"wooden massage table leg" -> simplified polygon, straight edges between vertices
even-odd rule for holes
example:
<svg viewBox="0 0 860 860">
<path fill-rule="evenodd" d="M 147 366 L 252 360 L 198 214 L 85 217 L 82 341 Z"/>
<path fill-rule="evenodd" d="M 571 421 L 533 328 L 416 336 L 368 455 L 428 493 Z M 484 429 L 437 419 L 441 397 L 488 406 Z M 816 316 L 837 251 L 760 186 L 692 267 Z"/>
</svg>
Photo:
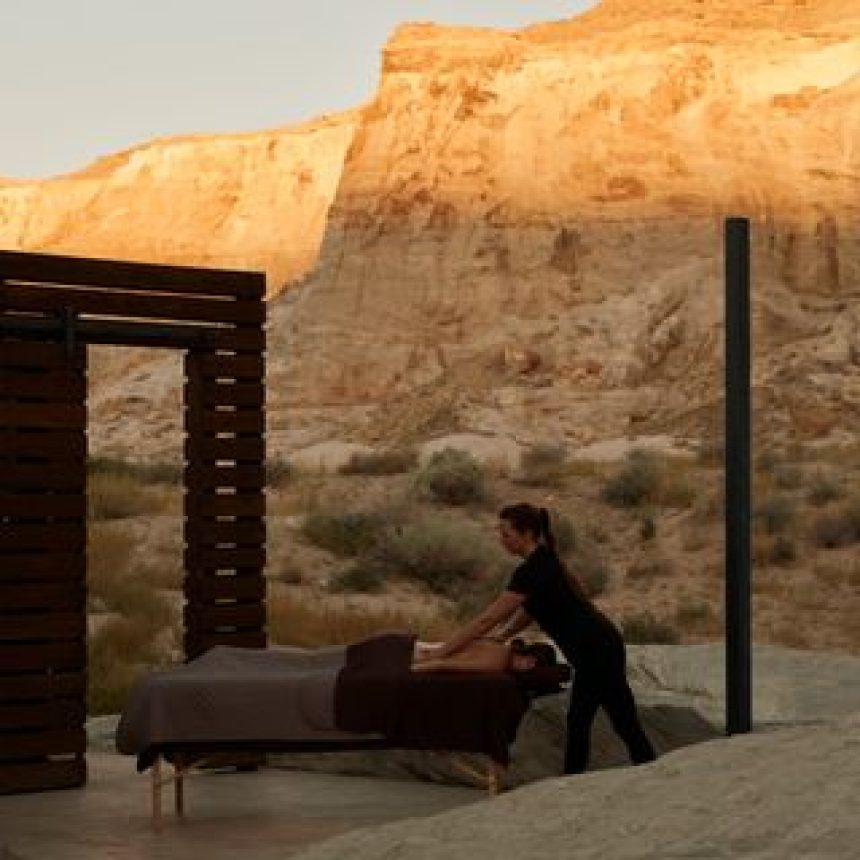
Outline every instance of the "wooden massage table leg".
<svg viewBox="0 0 860 860">
<path fill-rule="evenodd" d="M 488 757 L 486 773 L 477 769 L 459 758 L 456 753 L 449 753 L 449 760 L 454 767 L 477 781 L 479 785 L 485 786 L 490 797 L 496 796 L 504 789 L 504 777 L 507 767 Z"/>
<path fill-rule="evenodd" d="M 164 776 L 163 759 L 159 754 L 155 760 L 151 769 L 152 823 L 157 829 L 163 824 L 162 801 L 162 789 L 164 785 L 172 782 L 174 787 L 175 814 L 180 818 L 184 816 L 185 808 L 184 778 L 189 768 L 179 758 L 173 765 L 173 775 Z"/>
</svg>

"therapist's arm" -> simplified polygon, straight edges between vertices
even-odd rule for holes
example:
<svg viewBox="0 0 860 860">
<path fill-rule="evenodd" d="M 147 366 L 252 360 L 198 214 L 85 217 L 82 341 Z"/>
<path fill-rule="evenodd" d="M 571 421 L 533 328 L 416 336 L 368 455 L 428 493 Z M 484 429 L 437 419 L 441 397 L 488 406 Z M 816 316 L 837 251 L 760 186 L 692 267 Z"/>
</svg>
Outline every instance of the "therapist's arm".
<svg viewBox="0 0 860 860">
<path fill-rule="evenodd" d="M 525 599 L 525 595 L 505 590 L 479 614 L 445 641 L 440 650 L 433 656 L 439 658 L 448 657 L 459 652 L 463 648 L 473 641 L 484 636 L 496 626 L 510 619 L 521 607 Z"/>
<path fill-rule="evenodd" d="M 493 638 L 501 642 L 505 642 L 524 630 L 532 624 L 533 620 L 527 611 L 521 606 L 507 621 L 498 631 L 493 634 Z"/>
</svg>

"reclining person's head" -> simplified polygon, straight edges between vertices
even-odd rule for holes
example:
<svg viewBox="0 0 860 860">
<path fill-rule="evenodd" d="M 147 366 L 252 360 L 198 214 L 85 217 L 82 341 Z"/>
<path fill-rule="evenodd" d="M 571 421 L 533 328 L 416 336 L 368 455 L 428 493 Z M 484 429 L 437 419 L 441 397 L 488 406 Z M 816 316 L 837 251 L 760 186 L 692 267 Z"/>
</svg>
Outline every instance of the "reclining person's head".
<svg viewBox="0 0 860 860">
<path fill-rule="evenodd" d="M 509 670 L 515 673 L 528 672 L 540 666 L 549 667 L 557 664 L 557 656 L 554 648 L 546 642 L 534 642 L 528 643 L 518 638 L 511 641 Z"/>
</svg>

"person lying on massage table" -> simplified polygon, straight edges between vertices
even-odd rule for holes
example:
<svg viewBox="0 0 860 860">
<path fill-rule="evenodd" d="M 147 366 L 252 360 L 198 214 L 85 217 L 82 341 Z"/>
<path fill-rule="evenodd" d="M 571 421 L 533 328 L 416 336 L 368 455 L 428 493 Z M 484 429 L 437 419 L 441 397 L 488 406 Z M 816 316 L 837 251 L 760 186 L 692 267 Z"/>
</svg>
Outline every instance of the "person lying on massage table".
<svg viewBox="0 0 860 860">
<path fill-rule="evenodd" d="M 540 641 L 528 643 L 518 637 L 510 642 L 501 642 L 496 639 L 482 638 L 474 641 L 454 655 L 442 658 L 434 656 L 442 644 L 416 641 L 413 653 L 412 671 L 419 672 L 448 671 L 477 672 L 507 671 L 515 674 L 528 672 L 539 666 L 552 666 L 557 664 L 556 652 L 550 644 Z"/>
</svg>

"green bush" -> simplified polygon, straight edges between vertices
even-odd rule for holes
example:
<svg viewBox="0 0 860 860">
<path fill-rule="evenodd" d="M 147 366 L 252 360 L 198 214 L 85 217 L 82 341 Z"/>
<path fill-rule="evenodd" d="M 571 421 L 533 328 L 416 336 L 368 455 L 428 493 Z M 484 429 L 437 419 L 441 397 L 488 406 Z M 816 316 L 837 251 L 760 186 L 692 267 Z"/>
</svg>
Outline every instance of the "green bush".
<svg viewBox="0 0 860 860">
<path fill-rule="evenodd" d="M 845 486 L 837 476 L 827 473 L 818 469 L 811 477 L 806 497 L 810 504 L 820 507 L 829 503 L 844 498 L 846 494 Z"/>
<path fill-rule="evenodd" d="M 486 541 L 482 534 L 472 526 L 436 515 L 423 517 L 416 521 L 400 526 L 387 528 L 380 536 L 369 556 L 369 561 L 387 576 L 401 576 L 421 582 L 434 592 L 455 599 L 466 589 L 472 588 L 479 575 L 497 566 L 500 551 Z"/>
<path fill-rule="evenodd" d="M 658 461 L 653 453 L 642 449 L 634 449 L 628 454 L 622 467 L 609 479 L 602 492 L 603 499 L 609 504 L 620 507 L 635 507 L 647 502 L 655 502 L 660 483 L 661 472 Z"/>
<path fill-rule="evenodd" d="M 794 505 L 791 499 L 785 496 L 776 495 L 765 499 L 755 507 L 753 517 L 766 533 L 772 535 L 783 533 L 791 524 L 794 518 Z"/>
<path fill-rule="evenodd" d="M 370 549 L 385 523 L 384 519 L 379 513 L 358 511 L 334 513 L 326 513 L 315 511 L 307 515 L 302 525 L 302 533 L 312 543 L 341 557 L 355 556 Z"/>
<path fill-rule="evenodd" d="M 339 469 L 342 474 L 353 474 L 386 475 L 400 474 L 411 471 L 416 467 L 418 460 L 417 450 L 413 447 L 395 448 L 374 452 L 363 453 L 357 452 L 353 453 L 348 462 Z"/>
<path fill-rule="evenodd" d="M 420 494 L 437 502 L 450 505 L 462 505 L 482 501 L 486 496 L 484 474 L 481 467 L 471 454 L 467 452 L 451 448 L 445 448 L 432 456 L 424 468 L 420 470 L 416 482 Z"/>
<path fill-rule="evenodd" d="M 328 590 L 334 593 L 350 592 L 375 593 L 381 591 L 385 582 L 385 576 L 380 566 L 368 560 L 360 560 L 348 568 L 337 573 L 328 586 Z"/>
<path fill-rule="evenodd" d="M 521 453 L 519 471 L 515 479 L 517 483 L 529 486 L 558 487 L 563 483 L 567 473 L 566 467 L 568 454 L 565 444 L 547 443 L 538 443 L 530 446 Z"/>
</svg>

